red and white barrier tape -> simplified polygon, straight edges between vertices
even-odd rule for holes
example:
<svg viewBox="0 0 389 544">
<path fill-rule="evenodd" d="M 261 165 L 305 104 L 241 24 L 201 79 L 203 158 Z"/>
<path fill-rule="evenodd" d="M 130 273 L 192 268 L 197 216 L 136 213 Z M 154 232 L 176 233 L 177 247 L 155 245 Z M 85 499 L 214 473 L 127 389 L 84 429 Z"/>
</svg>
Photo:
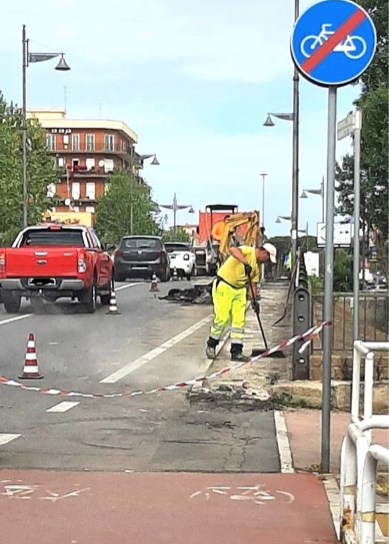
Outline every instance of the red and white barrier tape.
<svg viewBox="0 0 389 544">
<path fill-rule="evenodd" d="M 25 391 L 37 392 L 42 394 L 65 397 L 76 397 L 97 399 L 106 398 L 122 398 L 156 394 L 164 392 L 182 389 L 201 382 L 211 380 L 232 371 L 239 369 L 260 359 L 270 356 L 274 352 L 286 349 L 298 341 L 306 340 L 298 352 L 303 352 L 314 337 L 318 335 L 326 326 L 330 326 L 331 322 L 327 321 L 308 330 L 304 333 L 294 337 L 284 342 L 253 358 L 249 361 L 235 364 L 211 374 L 198 377 L 188 381 L 176 383 L 147 391 L 137 391 L 107 394 L 92 394 L 59 390 L 57 389 L 47 389 L 39 387 L 27 386 L 16 381 L 0 376 L 0 385 L 13 386 Z"/>
</svg>

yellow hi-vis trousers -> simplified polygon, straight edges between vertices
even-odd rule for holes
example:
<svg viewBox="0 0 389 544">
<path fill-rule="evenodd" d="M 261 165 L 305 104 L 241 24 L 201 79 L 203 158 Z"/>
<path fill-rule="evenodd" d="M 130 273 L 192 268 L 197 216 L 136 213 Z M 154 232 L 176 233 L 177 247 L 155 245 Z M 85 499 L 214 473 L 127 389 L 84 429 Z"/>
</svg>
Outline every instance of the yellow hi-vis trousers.
<svg viewBox="0 0 389 544">
<path fill-rule="evenodd" d="M 231 343 L 241 345 L 243 344 L 247 295 L 245 287 L 235 289 L 224 282 L 216 279 L 213 285 L 213 292 L 214 318 L 210 333 L 210 337 L 217 341 L 221 339 L 225 328 L 230 321 L 231 323 Z"/>
</svg>

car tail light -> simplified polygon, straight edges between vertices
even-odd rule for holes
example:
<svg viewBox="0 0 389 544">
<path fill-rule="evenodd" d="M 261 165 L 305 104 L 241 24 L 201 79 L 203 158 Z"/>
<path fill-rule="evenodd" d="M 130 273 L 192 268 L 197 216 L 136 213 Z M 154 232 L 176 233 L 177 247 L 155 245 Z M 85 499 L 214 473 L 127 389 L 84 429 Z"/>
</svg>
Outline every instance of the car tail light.
<svg viewBox="0 0 389 544">
<path fill-rule="evenodd" d="M 78 273 L 85 273 L 87 269 L 87 263 L 86 256 L 84 252 L 80 252 L 78 256 Z"/>
<path fill-rule="evenodd" d="M 114 257 L 117 258 L 121 257 L 123 255 L 123 251 L 120 250 L 116 250 L 114 253 Z"/>
<path fill-rule="evenodd" d="M 6 263 L 5 252 L 1 252 L 0 255 L 0 276 L 5 275 L 5 267 Z"/>
</svg>

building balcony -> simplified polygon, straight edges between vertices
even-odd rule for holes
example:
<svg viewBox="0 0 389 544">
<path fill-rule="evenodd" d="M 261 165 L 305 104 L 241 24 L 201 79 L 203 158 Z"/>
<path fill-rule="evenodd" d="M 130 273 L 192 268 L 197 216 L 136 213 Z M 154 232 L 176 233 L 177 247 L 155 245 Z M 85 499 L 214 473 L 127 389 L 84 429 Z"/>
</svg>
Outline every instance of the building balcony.
<svg viewBox="0 0 389 544">
<path fill-rule="evenodd" d="M 86 166 L 79 166 L 72 169 L 65 170 L 67 169 L 61 167 L 59 176 L 60 175 L 61 178 L 65 178 L 69 177 L 69 179 L 76 178 L 82 178 L 86 177 L 91 178 L 105 178 L 109 176 L 118 171 L 117 169 L 110 171 L 105 171 L 104 168 L 98 167 L 92 168 L 94 167 L 88 169 Z"/>
<path fill-rule="evenodd" d="M 78 145 L 80 146 L 73 147 L 71 143 L 67 144 L 63 144 L 62 146 L 57 146 L 56 149 L 49 149 L 49 153 L 54 154 L 75 154 L 90 155 L 98 153 L 98 154 L 113 155 L 118 155 L 122 157 L 127 157 L 136 161 L 135 154 L 132 148 L 125 145 L 118 144 L 108 145 L 96 143 L 94 146 Z"/>
</svg>

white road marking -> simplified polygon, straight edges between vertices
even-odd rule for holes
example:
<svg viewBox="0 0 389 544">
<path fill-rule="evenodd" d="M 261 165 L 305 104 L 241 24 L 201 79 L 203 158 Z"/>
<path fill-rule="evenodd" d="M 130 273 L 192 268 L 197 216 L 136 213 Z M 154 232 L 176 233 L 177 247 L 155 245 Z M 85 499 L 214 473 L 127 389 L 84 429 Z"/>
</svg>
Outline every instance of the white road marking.
<svg viewBox="0 0 389 544">
<path fill-rule="evenodd" d="M 146 354 L 132 362 L 100 381 L 100 383 L 115 383 L 151 361 L 195 332 L 202 327 L 212 319 L 212 316 L 208 316 L 172 338 Z"/>
<path fill-rule="evenodd" d="M 0 446 L 3 445 L 4 445 L 21 436 L 21 434 L 0 434 Z"/>
<path fill-rule="evenodd" d="M 293 464 L 286 423 L 284 415 L 282 411 L 274 411 L 274 415 L 276 431 L 276 436 L 279 453 L 281 468 L 281 473 L 294 473 Z"/>
<path fill-rule="evenodd" d="M 115 289 L 115 293 L 116 292 L 129 288 L 139 285 L 142 285 L 146 282 L 139 282 L 135 283 L 130 283 L 120 286 Z"/>
<path fill-rule="evenodd" d="M 23 315 L 7 319 L 3 320 L 0 321 L 0 326 L 3 325 L 4 325 L 17 321 L 28 318 L 33 316 L 33 314 L 27 314 Z"/>
<path fill-rule="evenodd" d="M 80 402 L 75 402 L 65 401 L 53 406 L 45 412 L 52 412 L 61 413 L 65 412 L 78 405 L 79 403 Z"/>
</svg>

